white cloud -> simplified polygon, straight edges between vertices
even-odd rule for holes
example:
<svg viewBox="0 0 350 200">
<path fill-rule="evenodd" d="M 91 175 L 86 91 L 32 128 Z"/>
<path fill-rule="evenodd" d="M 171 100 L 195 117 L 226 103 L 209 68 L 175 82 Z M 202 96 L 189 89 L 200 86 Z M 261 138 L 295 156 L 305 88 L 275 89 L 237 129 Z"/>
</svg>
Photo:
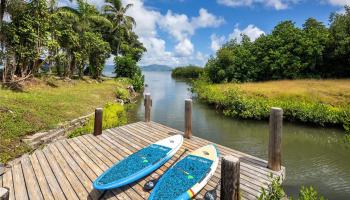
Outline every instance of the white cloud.
<svg viewBox="0 0 350 200">
<path fill-rule="evenodd" d="M 213 52 L 215 52 L 225 43 L 229 40 L 236 39 L 239 44 L 242 40 L 242 36 L 245 35 L 247 35 L 250 39 L 251 41 L 255 41 L 257 38 L 263 34 L 265 34 L 266 33 L 254 25 L 251 24 L 242 30 L 240 29 L 238 25 L 236 25 L 232 33 L 227 37 L 228 39 L 224 36 L 219 36 L 215 34 L 213 34 L 210 36 L 211 42 L 211 48 Z"/>
<path fill-rule="evenodd" d="M 238 27 L 238 25 L 234 28 L 233 32 L 229 35 L 229 39 L 235 39 L 238 41 L 236 42 L 241 42 L 242 38 L 242 35 L 246 35 L 253 41 L 263 34 L 265 34 L 266 33 L 254 25 L 251 24 L 247 26 L 247 27 L 242 30 Z"/>
<path fill-rule="evenodd" d="M 205 66 L 204 65 L 208 59 L 209 56 L 208 55 L 204 55 L 204 54 L 198 51 L 196 54 L 196 58 L 199 62 L 200 67 L 201 66 Z"/>
<path fill-rule="evenodd" d="M 165 16 L 160 20 L 159 19 L 159 24 L 162 29 L 166 31 L 178 40 L 181 41 L 190 36 L 193 35 L 195 30 L 188 18 L 187 15 L 183 14 L 174 14 L 169 10 Z"/>
<path fill-rule="evenodd" d="M 68 6 L 73 7 L 77 6 L 76 2 L 72 2 L 68 0 L 60 0 L 57 2 L 57 6 L 59 7 Z"/>
<path fill-rule="evenodd" d="M 97 8 L 103 8 L 101 7 L 105 4 L 105 0 L 87 0 L 88 3 L 96 5 Z"/>
<path fill-rule="evenodd" d="M 253 4 L 253 0 L 217 0 L 218 3 L 226 6 L 232 7 L 245 6 L 249 6 Z"/>
<path fill-rule="evenodd" d="M 225 36 L 222 36 L 220 37 L 215 34 L 213 34 L 210 36 L 211 42 L 211 48 L 215 53 L 225 42 Z"/>
<path fill-rule="evenodd" d="M 200 52 L 195 50 L 195 48 L 191 41 L 191 37 L 195 34 L 196 30 L 201 28 L 218 27 L 224 23 L 224 19 L 222 17 L 218 17 L 203 8 L 199 9 L 198 16 L 190 17 L 181 13 L 174 13 L 170 10 L 164 15 L 159 12 L 159 11 L 144 5 L 144 0 L 122 0 L 123 6 L 130 3 L 134 5 L 127 11 L 127 15 L 132 16 L 136 22 L 135 32 L 139 37 L 139 39 L 147 49 L 140 62 L 141 65 L 156 64 L 163 64 L 175 66 L 184 65 L 191 63 L 194 64 L 203 65 L 208 57 Z M 173 47 L 167 45 L 166 40 L 160 37 L 158 33 L 160 29 L 175 39 L 176 45 Z M 104 0 L 87 0 L 88 2 L 93 4 L 100 8 L 104 5 Z M 67 0 L 59 0 L 58 3 L 61 6 L 72 6 L 77 5 Z M 113 58 L 110 58 L 106 63 L 111 63 Z"/>
<path fill-rule="evenodd" d="M 159 12 L 148 9 L 144 6 L 143 1 L 139 0 L 123 0 L 123 4 L 125 5 L 130 3 L 134 5 L 127 11 L 127 14 L 131 16 L 135 19 L 136 23 L 136 26 L 134 30 L 136 34 L 140 37 L 152 37 L 156 36 L 157 32 L 156 28 L 157 26 L 157 21 L 162 17 L 160 13 Z"/>
<path fill-rule="evenodd" d="M 194 50 L 194 47 L 192 43 L 189 39 L 184 39 L 175 46 L 175 51 L 176 55 L 180 56 L 181 57 L 189 56 L 193 54 Z"/>
<path fill-rule="evenodd" d="M 165 14 L 163 15 L 159 12 L 151 8 L 145 7 L 143 0 L 123 0 L 123 4 L 130 3 L 134 5 L 127 13 L 129 15 L 135 18 L 137 24 L 135 30 L 141 41 L 147 49 L 147 51 L 142 58 L 140 65 L 157 64 L 163 64 L 176 66 L 181 65 L 185 65 L 190 63 L 203 65 L 208 57 L 197 51 L 192 43 L 190 38 L 194 35 L 196 30 L 200 28 L 217 27 L 224 23 L 224 19 L 222 17 L 218 17 L 210 13 L 205 9 L 200 9 L 198 16 L 190 18 L 187 15 L 179 13 L 175 13 L 170 10 Z M 176 40 L 177 44 L 173 47 L 173 51 L 167 50 L 168 45 L 166 45 L 166 41 L 158 36 L 158 30 L 162 30 L 171 36 Z"/>
<path fill-rule="evenodd" d="M 328 3 L 335 6 L 341 6 L 350 5 L 350 0 L 327 0 Z"/>
<path fill-rule="evenodd" d="M 288 8 L 290 4 L 294 4 L 298 2 L 298 0 L 217 0 L 217 3 L 227 6 L 231 7 L 248 6 L 252 6 L 255 4 L 261 4 L 267 7 L 271 7 L 277 10 L 281 10 L 286 9 Z M 337 0 L 339 1 L 341 1 L 341 0 Z"/>
<path fill-rule="evenodd" d="M 199 28 L 214 27 L 218 27 L 224 23 L 225 22 L 224 18 L 220 17 L 218 17 L 210 13 L 205 9 L 203 8 L 202 7 L 199 11 L 199 16 L 197 17 L 192 18 L 191 23 L 194 27 L 195 28 Z"/>
<path fill-rule="evenodd" d="M 224 23 L 224 19 L 222 17 L 218 17 L 210 13 L 206 9 L 202 8 L 199 11 L 199 16 L 197 17 L 188 18 L 187 15 L 174 13 L 170 9 L 166 14 L 159 22 L 160 27 L 164 30 L 170 34 L 179 41 L 182 41 L 190 36 L 194 35 L 196 29 L 203 28 L 214 27 L 218 27 Z"/>
</svg>

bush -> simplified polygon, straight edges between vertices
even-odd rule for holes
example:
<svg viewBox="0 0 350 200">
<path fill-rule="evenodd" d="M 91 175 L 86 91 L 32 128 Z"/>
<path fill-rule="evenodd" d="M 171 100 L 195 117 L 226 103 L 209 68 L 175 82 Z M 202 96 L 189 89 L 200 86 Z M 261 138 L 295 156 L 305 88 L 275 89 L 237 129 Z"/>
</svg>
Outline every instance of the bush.
<svg viewBox="0 0 350 200">
<path fill-rule="evenodd" d="M 127 89 L 123 88 L 117 88 L 115 91 L 116 97 L 119 99 L 121 99 L 125 101 L 126 100 L 128 100 L 130 95 L 129 96 L 129 91 Z"/>
<path fill-rule="evenodd" d="M 115 68 L 116 77 L 126 77 L 132 79 L 137 72 L 138 71 L 138 67 L 136 62 L 131 56 L 125 55 L 127 56 L 117 56 L 114 58 Z"/>
<path fill-rule="evenodd" d="M 343 139 L 345 144 L 349 144 L 350 146 L 350 134 L 345 134 L 344 139 Z"/>
<path fill-rule="evenodd" d="M 108 103 L 104 106 L 103 111 L 103 115 L 102 128 L 105 129 L 111 128 L 123 125 L 127 123 L 126 113 L 124 107 L 121 105 L 117 103 Z M 69 134 L 69 138 L 71 138 L 86 134 L 92 133 L 94 128 L 94 116 L 92 116 L 84 126 L 76 129 Z"/>
<path fill-rule="evenodd" d="M 116 66 L 115 71 L 117 77 L 122 77 L 129 78 L 131 79 L 131 83 L 136 91 L 141 91 L 143 87 L 144 83 L 144 77 L 142 74 L 141 70 L 137 65 L 135 60 L 130 55 L 127 55 L 123 56 L 117 56 L 114 61 Z"/>
<path fill-rule="evenodd" d="M 135 91 L 141 91 L 143 89 L 144 85 L 144 75 L 142 75 L 142 73 L 140 69 L 135 74 L 131 80 L 131 84 L 132 84 Z"/>
<path fill-rule="evenodd" d="M 300 191 L 298 200 L 324 200 L 324 197 L 323 196 L 319 196 L 317 190 L 315 190 L 312 186 L 308 188 L 303 186 Z"/>
<path fill-rule="evenodd" d="M 268 187 L 267 189 L 262 188 L 262 193 L 258 199 L 261 200 L 279 200 L 285 197 L 285 193 L 281 185 L 280 177 L 278 177 L 274 179 L 272 178 L 272 174 L 271 176 L 272 182 Z"/>
<path fill-rule="evenodd" d="M 183 67 L 178 67 L 172 70 L 172 77 L 177 78 L 191 78 L 196 79 L 200 77 L 200 76 L 204 71 L 204 69 L 203 68 L 191 65 Z"/>
<path fill-rule="evenodd" d="M 348 105 L 335 106 L 323 103 L 314 98 L 306 100 L 297 95 L 271 97 L 267 97 L 262 94 L 258 95 L 254 95 L 248 94 L 241 90 L 240 90 L 238 86 L 226 87 L 219 85 L 211 85 L 197 80 L 193 85 L 193 91 L 198 94 L 199 99 L 209 104 L 214 104 L 217 108 L 222 109 L 225 116 L 236 117 L 246 119 L 255 119 L 259 120 L 264 119 L 268 119 L 271 107 L 281 107 L 284 111 L 284 119 L 291 121 L 295 121 L 305 123 L 314 124 L 322 126 L 337 126 L 346 128 L 350 120 L 350 106 Z"/>
<path fill-rule="evenodd" d="M 261 200 L 282 200 L 286 195 L 281 184 L 280 177 L 274 178 L 273 179 L 271 174 L 271 178 L 272 182 L 268 187 L 267 189 L 262 188 L 262 193 L 258 199 Z M 319 196 L 318 192 L 312 186 L 308 187 L 310 188 L 302 186 L 300 190 L 298 200 L 324 200 L 324 196 Z M 294 199 L 292 198 L 294 197 L 289 197 L 290 200 Z"/>
</svg>

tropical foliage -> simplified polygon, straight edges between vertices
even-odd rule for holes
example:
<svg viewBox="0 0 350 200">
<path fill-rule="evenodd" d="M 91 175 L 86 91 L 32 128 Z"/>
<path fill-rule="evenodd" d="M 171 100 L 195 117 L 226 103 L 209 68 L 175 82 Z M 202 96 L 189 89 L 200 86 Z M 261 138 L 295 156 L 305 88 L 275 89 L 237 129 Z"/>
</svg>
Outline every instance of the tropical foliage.
<svg viewBox="0 0 350 200">
<path fill-rule="evenodd" d="M 68 78 L 77 75 L 81 77 L 89 74 L 92 78 L 99 79 L 105 63 L 106 59 L 113 55 L 119 59 L 127 55 L 131 59 L 135 62 L 139 61 L 145 49 L 143 45 L 138 39 L 137 35 L 132 31 L 136 21 L 131 17 L 126 15 L 126 10 L 133 5 L 128 3 L 124 8 L 120 0 L 107 0 L 101 11 L 84 0 L 71 0 L 78 6 L 70 7 L 59 7 L 56 0 L 14 0 L 8 1 L 2 0 L 0 8 L 1 26 L 0 40 L 1 44 L 0 64 L 4 64 L 4 69 L 2 73 L 2 81 L 5 83 L 13 83 L 31 76 L 35 76 L 42 72 L 54 73 L 61 77 Z M 4 13 L 7 13 L 11 20 L 3 20 Z"/>
<path fill-rule="evenodd" d="M 130 54 L 128 54 L 122 57 L 116 56 L 114 60 L 116 66 L 115 71 L 117 77 L 126 77 L 131 79 L 131 83 L 136 91 L 140 91 L 143 87 L 144 83 L 144 76 L 143 76 L 140 68 L 138 67 L 136 62 Z"/>
<path fill-rule="evenodd" d="M 126 114 L 124 107 L 118 103 L 108 103 L 104 106 L 103 111 L 103 120 L 102 118 L 103 129 L 106 129 L 118 126 L 125 125 L 127 121 Z M 87 123 L 82 127 L 76 129 L 69 134 L 70 139 L 71 138 L 82 135 L 92 133 L 94 128 L 94 116 L 91 116 Z"/>
<path fill-rule="evenodd" d="M 273 179 L 271 175 L 271 178 L 270 178 L 272 181 L 270 185 L 269 185 L 267 189 L 263 188 L 262 189 L 262 193 L 258 199 L 259 200 L 279 200 L 283 199 L 286 195 L 284 191 L 282 185 L 281 187 L 281 182 L 280 177 L 274 178 Z"/>
<path fill-rule="evenodd" d="M 349 80 L 304 80 L 282 81 L 274 81 L 258 83 L 254 83 L 236 84 L 232 83 L 228 84 L 210 84 L 199 80 L 194 82 L 193 89 L 198 95 L 199 99 L 207 103 L 215 106 L 223 111 L 224 115 L 237 118 L 252 119 L 260 120 L 264 119 L 268 119 L 271 107 L 281 107 L 284 111 L 284 119 L 288 121 L 294 121 L 309 124 L 314 124 L 322 126 L 335 126 L 342 127 L 346 130 L 349 130 L 350 114 L 350 108 L 349 99 L 345 97 L 349 94 L 350 90 L 345 88 L 349 84 Z M 286 88 L 286 90 L 281 90 L 281 88 Z"/>
<path fill-rule="evenodd" d="M 202 67 L 195 66 L 193 65 L 188 65 L 190 66 L 178 67 L 172 70 L 172 77 L 177 78 L 193 78 L 195 79 L 200 77 L 200 76 L 203 72 L 204 71 Z"/>
<path fill-rule="evenodd" d="M 287 198 L 285 193 L 281 184 L 280 177 L 274 178 L 271 176 L 272 183 L 269 185 L 267 189 L 262 188 L 262 193 L 259 197 L 258 199 L 261 200 L 271 200 L 294 199 L 293 197 L 289 197 Z M 308 187 L 306 187 L 302 186 L 299 192 L 298 200 L 325 200 L 324 196 L 319 195 L 317 190 L 315 190 L 312 186 Z"/>
<path fill-rule="evenodd" d="M 350 34 L 349 30 L 350 26 L 350 7 L 345 7 L 345 13 L 333 13 L 330 18 L 330 27 L 328 28 L 323 24 L 312 18 L 307 19 L 302 28 L 296 27 L 292 21 L 284 21 L 280 23 L 272 30 L 271 34 L 262 35 L 253 42 L 245 35 L 242 36 L 242 41 L 232 40 L 225 44 L 222 48 L 217 51 L 216 55 L 208 60 L 205 69 L 210 81 L 215 83 L 226 82 L 239 82 L 260 81 L 282 79 L 293 79 L 311 77 L 315 78 L 322 77 L 350 77 L 350 62 L 349 58 L 350 52 Z"/>
</svg>

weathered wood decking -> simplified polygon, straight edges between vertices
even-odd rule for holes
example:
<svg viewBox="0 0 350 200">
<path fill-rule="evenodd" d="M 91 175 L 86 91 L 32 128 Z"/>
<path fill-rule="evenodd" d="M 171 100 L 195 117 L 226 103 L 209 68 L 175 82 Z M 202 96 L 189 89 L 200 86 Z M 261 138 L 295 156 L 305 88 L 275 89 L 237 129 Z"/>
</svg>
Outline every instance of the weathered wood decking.
<svg viewBox="0 0 350 200">
<path fill-rule="evenodd" d="M 26 200 L 27 199 L 98 199 L 100 192 L 92 189 L 92 183 L 95 178 L 114 163 L 120 160 L 147 145 L 173 134 L 183 133 L 179 131 L 154 122 L 139 122 L 124 126 L 107 130 L 101 135 L 96 137 L 90 134 L 70 139 L 61 140 L 48 145 L 40 150 L 36 150 L 33 154 L 22 156 L 20 163 L 16 164 L 7 170 L 3 176 L 0 176 L 0 187 L 6 187 L 10 188 L 10 199 Z M 261 187 L 266 188 L 271 181 L 269 177 L 271 173 L 275 176 L 284 176 L 284 168 L 277 173 L 266 168 L 268 162 L 250 155 L 245 154 L 232 149 L 218 145 L 221 155 L 231 155 L 240 158 L 241 163 L 240 174 L 240 186 L 242 199 L 257 199 L 261 192 Z M 125 187 L 108 191 L 103 199 L 130 199 L 135 200 L 148 198 L 149 193 L 143 191 L 142 187 L 151 176 L 156 176 L 162 174 L 169 166 L 181 153 L 186 148 L 193 150 L 211 142 L 194 136 L 192 139 L 186 139 L 180 151 L 168 162 L 150 176 L 136 182 Z M 195 199 L 201 199 L 207 190 L 213 189 L 219 180 L 221 167 L 219 166 L 211 180 Z"/>
</svg>

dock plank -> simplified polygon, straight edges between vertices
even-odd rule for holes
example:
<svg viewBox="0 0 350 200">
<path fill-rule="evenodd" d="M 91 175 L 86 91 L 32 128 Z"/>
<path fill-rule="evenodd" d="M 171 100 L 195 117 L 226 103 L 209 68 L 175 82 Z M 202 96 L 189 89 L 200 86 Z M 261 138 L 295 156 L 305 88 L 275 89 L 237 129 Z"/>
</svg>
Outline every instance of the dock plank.
<svg viewBox="0 0 350 200">
<path fill-rule="evenodd" d="M 24 177 L 27 188 L 29 199 L 36 199 L 40 200 L 44 198 L 40 189 L 39 184 L 35 175 L 30 159 L 28 155 L 24 155 L 23 157 L 22 155 L 21 161 Z"/>
<path fill-rule="evenodd" d="M 89 134 L 70 139 L 66 139 L 54 142 L 41 149 L 36 150 L 32 155 L 24 155 L 21 159 L 21 163 L 11 166 L 4 175 L 0 176 L 0 186 L 10 187 L 10 199 L 55 199 L 59 200 L 70 199 L 100 199 L 101 192 L 93 189 L 92 182 L 101 174 L 115 163 L 123 159 L 129 155 L 152 143 L 175 134 L 183 134 L 183 132 L 163 125 L 155 122 L 138 122 L 123 126 L 105 130 L 102 135 L 96 136 Z M 267 161 L 229 148 L 221 145 L 217 145 L 221 156 L 230 155 L 241 159 L 240 178 L 241 198 L 249 200 L 258 199 L 261 193 L 261 188 L 267 188 L 271 182 L 270 175 L 277 176 L 284 178 L 285 168 L 277 172 L 267 169 Z M 142 187 L 149 179 L 161 176 L 180 155 L 187 148 L 190 152 L 202 146 L 212 143 L 213 142 L 194 136 L 190 139 L 185 139 L 183 145 L 177 153 L 168 161 L 162 166 L 149 175 L 133 183 L 120 188 L 109 190 L 101 199 L 128 200 L 140 200 L 148 198 L 149 192 L 143 191 Z M 219 165 L 213 176 L 206 185 L 194 199 L 202 199 L 206 192 L 213 189 L 220 182 L 221 172 L 221 165 Z M 220 195 L 220 185 L 217 190 L 218 197 Z"/>
<path fill-rule="evenodd" d="M 86 199 L 87 196 L 89 200 L 90 198 L 89 194 L 88 196 L 88 191 L 83 185 L 80 181 L 78 177 L 74 172 L 66 161 L 55 147 L 53 144 L 50 144 L 47 149 L 47 154 L 51 156 L 59 166 L 62 172 L 63 172 L 62 176 L 65 176 L 65 180 L 67 180 L 69 182 L 79 199 Z"/>
<path fill-rule="evenodd" d="M 8 169 L 10 170 L 7 170 L 5 174 L 3 176 L 3 187 L 7 187 L 9 190 L 9 200 L 14 200 L 15 198 L 15 193 L 13 184 L 12 169 Z"/>
<path fill-rule="evenodd" d="M 29 157 L 36 177 L 41 191 L 42 195 L 44 199 L 53 200 L 55 199 L 51 191 L 50 187 L 42 170 L 38 160 L 35 154 L 34 154 Z"/>
<path fill-rule="evenodd" d="M 13 169 L 12 174 L 13 172 L 13 181 L 15 196 L 16 199 L 28 200 L 29 199 L 28 197 L 26 185 L 24 179 L 22 168 L 21 164 L 19 163 L 20 164 L 15 164 L 12 169 Z"/>
<path fill-rule="evenodd" d="M 89 194 L 88 193 L 88 198 L 95 199 L 96 199 L 100 196 L 100 192 L 96 191 L 98 190 L 93 190 L 92 183 L 92 182 L 96 177 L 95 175 L 94 178 L 90 179 L 86 173 L 82 170 L 81 166 L 79 166 L 77 159 L 73 159 L 70 154 L 66 151 L 64 147 L 60 147 L 61 143 L 57 142 L 51 146 L 51 151 L 55 154 L 53 155 L 60 154 L 61 154 L 61 159 L 65 159 L 64 163 L 65 162 L 69 165 L 73 172 L 72 176 L 76 176 Z M 83 169 L 88 173 L 94 173 L 85 165 Z"/>
<path fill-rule="evenodd" d="M 44 176 L 46 179 L 49 185 L 53 195 L 55 199 L 62 200 L 66 199 L 66 197 L 59 184 L 53 172 L 52 171 L 50 166 L 45 157 L 43 152 L 38 150 L 34 153 L 40 164 L 42 171 L 43 169 Z"/>
</svg>

